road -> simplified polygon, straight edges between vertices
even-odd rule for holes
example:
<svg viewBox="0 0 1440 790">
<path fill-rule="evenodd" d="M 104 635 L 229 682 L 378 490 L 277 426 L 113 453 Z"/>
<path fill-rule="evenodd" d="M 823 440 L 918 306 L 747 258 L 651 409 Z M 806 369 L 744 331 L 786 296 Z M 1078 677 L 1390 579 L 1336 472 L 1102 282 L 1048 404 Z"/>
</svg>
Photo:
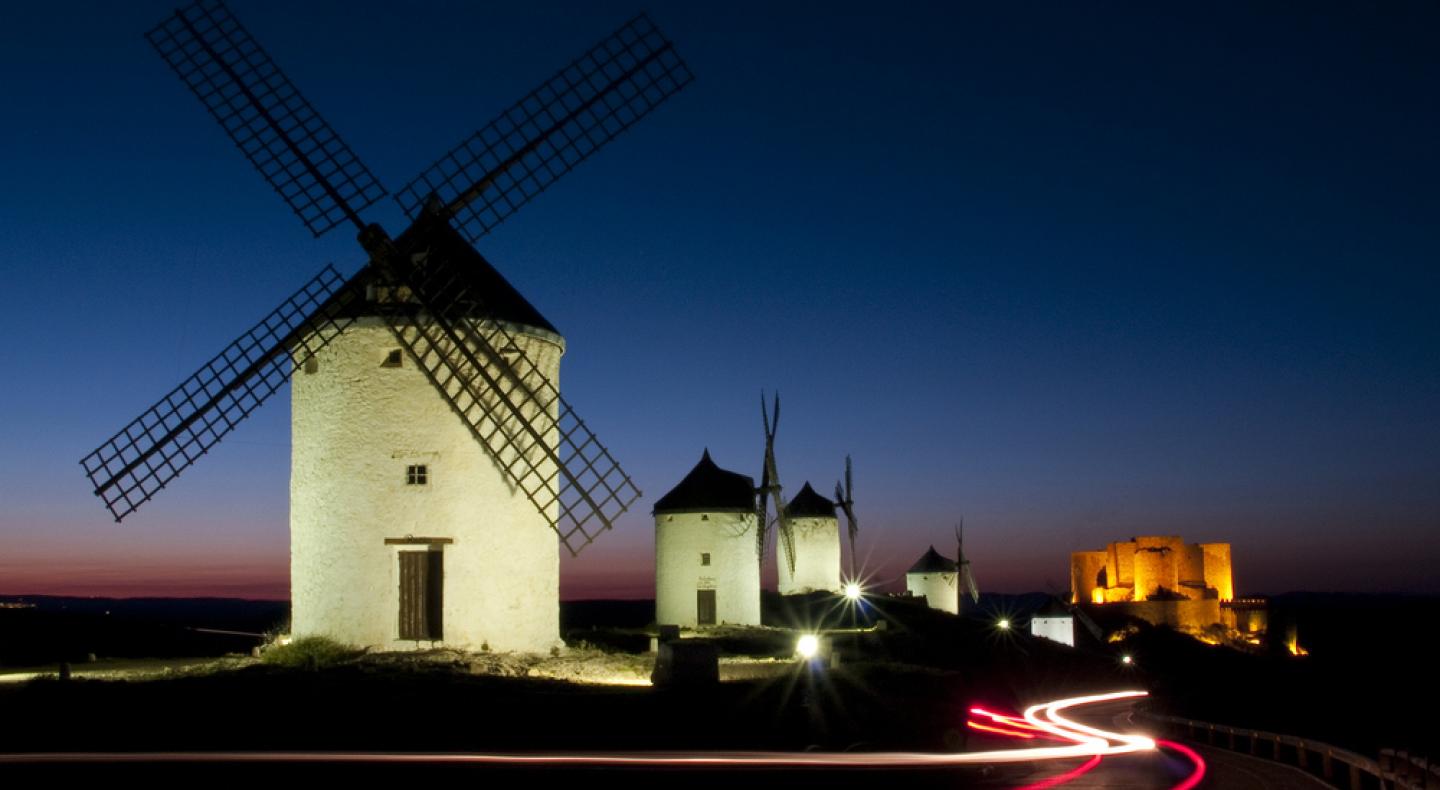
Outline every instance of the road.
<svg viewBox="0 0 1440 790">
<path fill-rule="evenodd" d="M 1205 774 L 1195 787 L 1243 790 L 1329 790 L 1330 785 L 1293 767 L 1205 745 L 1184 743 L 1204 760 Z M 1162 748 L 1154 752 L 1144 752 L 1105 758 L 1093 769 L 1054 787 L 1070 788 L 1172 788 L 1183 782 L 1192 770 L 1191 762 L 1171 749 Z M 1103 703 L 1087 707 L 1075 716 L 1081 722 L 1119 732 L 1144 731 L 1132 722 L 1132 700 Z M 1031 783 L 1038 783 L 1063 775 L 1055 766 L 1045 766 Z"/>
<path fill-rule="evenodd" d="M 1032 707 L 1022 716 L 991 713 L 971 718 L 994 726 L 977 736 L 972 751 L 950 754 L 775 752 L 665 754 L 372 754 L 279 752 L 257 753 L 93 753 L 32 755 L 0 754 L 0 774 L 39 768 L 53 778 L 58 772 L 114 779 L 118 776 L 212 779 L 220 772 L 229 780 L 263 779 L 280 773 L 290 779 L 307 774 L 332 780 L 347 774 L 367 781 L 412 780 L 422 772 L 426 778 L 482 779 L 492 782 L 534 782 L 543 771 L 545 780 L 620 783 L 628 788 L 684 785 L 688 790 L 748 783 L 763 787 L 781 785 L 872 788 L 881 783 L 913 787 L 984 786 L 1038 790 L 1051 787 L 1165 788 L 1183 790 L 1194 787 L 1293 788 L 1326 787 L 1297 770 L 1242 755 L 1148 738 L 1132 723 L 1130 713 L 1139 692 L 1058 700 Z"/>
</svg>

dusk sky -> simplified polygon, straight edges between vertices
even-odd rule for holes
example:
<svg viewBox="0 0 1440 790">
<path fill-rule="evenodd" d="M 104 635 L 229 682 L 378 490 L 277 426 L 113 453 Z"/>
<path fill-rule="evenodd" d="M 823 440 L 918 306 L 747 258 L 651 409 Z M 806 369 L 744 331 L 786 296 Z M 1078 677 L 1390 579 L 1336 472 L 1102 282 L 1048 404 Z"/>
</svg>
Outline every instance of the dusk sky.
<svg viewBox="0 0 1440 790">
<path fill-rule="evenodd" d="M 653 504 L 709 449 L 719 465 L 759 477 L 761 388 L 783 395 L 777 459 L 788 494 L 808 479 L 827 494 L 853 454 L 861 554 L 878 580 L 891 584 L 930 545 L 953 552 L 952 526 L 963 514 L 979 587 L 999 593 L 1068 588 L 1068 553 L 1147 533 L 1232 543 L 1238 593 L 1326 590 L 1440 592 L 1440 47 L 1436 4 L 1191 4 L 762 4 L 647 2 L 646 8 L 688 61 L 697 81 L 484 239 L 477 247 L 567 336 L 563 391 L 646 493 L 610 534 L 561 569 L 565 597 L 650 597 L 653 591 Z M 117 526 L 92 491 L 77 462 L 330 262 L 351 274 L 365 258 L 346 227 L 314 240 L 142 38 L 174 3 L 0 4 L 0 246 L 8 305 L 0 315 L 0 594 L 288 596 L 289 396 L 280 394 L 154 500 Z M 231 7 L 315 106 L 392 191 L 640 9 L 621 3 L 287 3 L 233 0 Z M 365 215 L 398 233 L 403 215 L 388 198 Z"/>
</svg>

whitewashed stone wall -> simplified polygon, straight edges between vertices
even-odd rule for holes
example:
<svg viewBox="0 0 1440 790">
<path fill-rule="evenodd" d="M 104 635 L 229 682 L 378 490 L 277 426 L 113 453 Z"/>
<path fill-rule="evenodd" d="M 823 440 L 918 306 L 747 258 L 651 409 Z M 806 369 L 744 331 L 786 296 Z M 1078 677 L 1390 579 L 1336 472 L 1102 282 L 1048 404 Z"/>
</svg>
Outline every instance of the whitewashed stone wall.
<svg viewBox="0 0 1440 790">
<path fill-rule="evenodd" d="M 1074 622 L 1072 617 L 1033 617 L 1031 621 L 1031 634 L 1074 647 Z"/>
<path fill-rule="evenodd" d="M 908 592 L 912 595 L 926 597 L 928 607 L 954 614 L 959 614 L 959 594 L 957 573 L 953 572 L 935 572 L 931 573 L 907 573 L 906 580 Z"/>
<path fill-rule="evenodd" d="M 754 513 L 662 513 L 656 515 L 656 620 L 658 624 L 669 624 L 692 628 L 697 626 L 697 590 L 715 589 L 717 624 L 759 625 L 761 621 L 760 606 L 760 572 L 756 549 L 756 517 Z M 703 554 L 709 554 L 710 565 L 702 565 Z"/>
<path fill-rule="evenodd" d="M 393 651 L 443 646 L 502 651 L 547 651 L 559 644 L 558 605 L 559 579 L 558 537 L 532 503 L 508 479 L 407 354 L 399 368 L 384 367 L 387 354 L 401 347 L 380 318 L 361 318 L 319 353 L 310 372 L 296 371 L 292 390 L 291 549 L 293 635 L 324 635 L 349 644 Z M 443 548 L 443 642 L 399 641 L 399 551 L 424 547 L 385 545 L 386 538 L 452 538 Z M 563 340 L 553 333 L 512 327 L 522 348 L 557 387 Z M 425 464 L 429 482 L 422 486 L 406 485 L 406 466 Z"/>
<path fill-rule="evenodd" d="M 841 593 L 841 551 L 838 521 L 835 517 L 803 517 L 789 519 L 795 546 L 795 568 L 792 574 L 785 542 L 777 537 L 778 553 L 778 592 L 783 595 L 798 594 L 821 591 Z"/>
</svg>

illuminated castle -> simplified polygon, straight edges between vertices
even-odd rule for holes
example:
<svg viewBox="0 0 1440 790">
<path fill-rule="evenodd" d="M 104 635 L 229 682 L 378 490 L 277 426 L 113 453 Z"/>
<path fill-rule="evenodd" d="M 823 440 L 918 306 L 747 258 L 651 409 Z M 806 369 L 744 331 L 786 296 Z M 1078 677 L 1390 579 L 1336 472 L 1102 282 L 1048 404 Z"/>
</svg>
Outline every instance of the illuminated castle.
<svg viewBox="0 0 1440 790">
<path fill-rule="evenodd" d="M 1108 545 L 1104 551 L 1078 551 L 1070 555 L 1070 589 L 1074 591 L 1076 603 L 1115 603 L 1123 601 L 1176 600 L 1199 600 L 1210 598 L 1227 601 L 1235 597 L 1235 586 L 1230 577 L 1230 543 L 1193 543 L 1187 546 L 1178 535 L 1150 535 Z"/>
<path fill-rule="evenodd" d="M 1157 624 L 1169 625 L 1187 631 L 1202 631 L 1216 623 L 1235 627 L 1234 616 L 1222 604 L 1234 599 L 1230 545 L 1226 543 L 1185 544 L 1179 536 L 1143 536 L 1109 544 L 1105 550 L 1073 552 L 1071 556 L 1072 599 L 1078 603 L 1112 605 L 1135 617 Z"/>
</svg>

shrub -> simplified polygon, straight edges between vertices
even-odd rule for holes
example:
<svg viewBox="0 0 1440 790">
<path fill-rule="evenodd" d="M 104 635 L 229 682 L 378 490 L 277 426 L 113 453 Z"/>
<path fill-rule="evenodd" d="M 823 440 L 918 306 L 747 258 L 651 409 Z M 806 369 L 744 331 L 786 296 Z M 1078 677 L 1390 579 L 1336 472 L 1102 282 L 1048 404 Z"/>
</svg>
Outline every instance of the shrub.
<svg viewBox="0 0 1440 790">
<path fill-rule="evenodd" d="M 338 665 L 350 661 L 364 652 L 322 636 L 308 636 L 296 639 L 287 644 L 276 644 L 269 647 L 261 654 L 262 663 L 293 669 L 300 669 L 313 671 Z"/>
</svg>

